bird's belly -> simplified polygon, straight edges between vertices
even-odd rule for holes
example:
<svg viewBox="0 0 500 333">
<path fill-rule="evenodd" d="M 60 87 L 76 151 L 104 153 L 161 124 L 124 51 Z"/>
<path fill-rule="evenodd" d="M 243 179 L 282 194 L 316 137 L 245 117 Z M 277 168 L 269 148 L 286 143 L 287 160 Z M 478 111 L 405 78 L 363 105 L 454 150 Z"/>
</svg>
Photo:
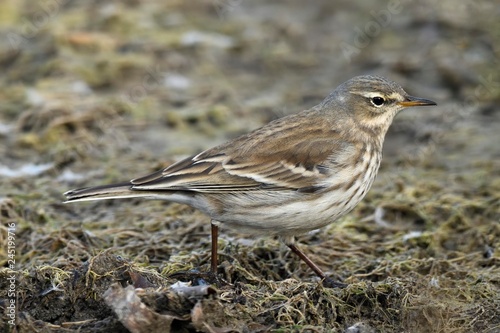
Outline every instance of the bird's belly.
<svg viewBox="0 0 500 333">
<path fill-rule="evenodd" d="M 219 212 L 206 212 L 213 219 L 229 227 L 251 234 L 288 236 L 297 235 L 326 226 L 353 209 L 367 191 L 353 189 L 349 191 L 333 191 L 329 193 L 313 194 L 306 194 L 294 192 L 286 193 L 267 192 L 248 194 L 234 194 L 231 199 L 225 198 L 225 208 Z"/>
</svg>

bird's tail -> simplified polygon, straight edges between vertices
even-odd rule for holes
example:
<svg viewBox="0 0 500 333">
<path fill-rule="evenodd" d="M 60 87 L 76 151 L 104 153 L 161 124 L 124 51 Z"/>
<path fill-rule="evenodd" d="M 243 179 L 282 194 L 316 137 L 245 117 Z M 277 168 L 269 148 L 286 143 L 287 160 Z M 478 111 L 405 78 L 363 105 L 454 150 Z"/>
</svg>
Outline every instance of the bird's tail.
<svg viewBox="0 0 500 333">
<path fill-rule="evenodd" d="M 112 184 L 108 185 L 104 185 L 93 187 L 89 187 L 71 190 L 64 193 L 66 197 L 65 203 L 72 202 L 81 201 L 85 201 L 100 200 L 121 198 L 134 197 L 150 196 L 150 193 L 140 191 L 136 191 L 132 190 L 132 184 L 129 182 L 124 182 L 122 183 Z"/>
</svg>

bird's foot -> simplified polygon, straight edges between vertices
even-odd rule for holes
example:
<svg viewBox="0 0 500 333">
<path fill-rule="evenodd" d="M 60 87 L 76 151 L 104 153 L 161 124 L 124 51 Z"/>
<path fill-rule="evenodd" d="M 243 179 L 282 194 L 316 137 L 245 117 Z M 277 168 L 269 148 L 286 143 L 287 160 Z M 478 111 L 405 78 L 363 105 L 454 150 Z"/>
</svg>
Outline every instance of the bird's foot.
<svg viewBox="0 0 500 333">
<path fill-rule="evenodd" d="M 187 280 L 192 283 L 193 286 L 200 285 L 208 285 L 213 284 L 219 287 L 231 284 L 224 279 L 218 274 L 211 271 L 206 272 L 202 272 L 195 270 L 189 271 L 181 271 L 170 275 L 169 277 L 181 280 Z"/>
<path fill-rule="evenodd" d="M 327 277 L 325 277 L 322 281 L 323 286 L 327 288 L 336 288 L 343 289 L 347 287 L 349 285 L 344 283 L 336 281 L 331 278 Z"/>
</svg>

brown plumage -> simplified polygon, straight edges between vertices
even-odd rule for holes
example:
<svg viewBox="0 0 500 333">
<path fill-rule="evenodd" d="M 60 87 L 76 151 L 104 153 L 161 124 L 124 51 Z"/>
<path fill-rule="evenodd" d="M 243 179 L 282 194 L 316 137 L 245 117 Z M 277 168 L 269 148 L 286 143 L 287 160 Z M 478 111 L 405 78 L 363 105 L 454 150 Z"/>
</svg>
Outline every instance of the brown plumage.
<svg viewBox="0 0 500 333">
<path fill-rule="evenodd" d="M 278 235 L 324 280 L 326 275 L 300 251 L 293 242 L 292 236 L 325 226 L 351 210 L 366 194 L 374 180 L 379 168 L 384 137 L 395 115 L 405 107 L 435 105 L 432 101 L 410 96 L 396 83 L 381 77 L 371 76 L 358 76 L 344 83 L 332 92 L 323 102 L 309 110 L 278 119 L 257 130 L 183 160 L 150 175 L 122 183 L 74 190 L 66 192 L 67 202 L 130 197 L 147 197 L 188 204 L 202 211 L 212 219 L 213 235 L 215 245 L 218 225 L 225 225 L 254 234 Z M 216 253 L 212 253 L 212 271 L 216 270 Z"/>
</svg>

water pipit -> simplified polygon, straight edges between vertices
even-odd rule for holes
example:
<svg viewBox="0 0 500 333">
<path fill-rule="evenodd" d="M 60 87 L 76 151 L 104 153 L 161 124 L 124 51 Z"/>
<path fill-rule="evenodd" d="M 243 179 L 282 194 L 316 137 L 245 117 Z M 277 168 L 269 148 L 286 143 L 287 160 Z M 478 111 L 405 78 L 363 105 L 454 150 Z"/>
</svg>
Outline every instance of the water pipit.
<svg viewBox="0 0 500 333">
<path fill-rule="evenodd" d="M 211 272 L 217 274 L 217 239 L 219 226 L 227 226 L 255 235 L 276 235 L 322 279 L 330 286 L 341 286 L 334 282 L 298 248 L 293 236 L 326 226 L 352 210 L 366 194 L 376 177 L 380 164 L 384 137 L 395 115 L 405 107 L 437 105 L 433 101 L 408 95 L 399 84 L 382 77 L 372 76 L 358 76 L 343 83 L 332 92 L 319 104 L 310 109 L 272 121 L 263 127 L 225 143 L 185 159 L 149 175 L 122 183 L 77 189 L 66 192 L 67 202 L 108 199 L 140 197 L 165 200 L 189 205 L 203 212 L 212 219 L 212 244 Z"/>
</svg>

